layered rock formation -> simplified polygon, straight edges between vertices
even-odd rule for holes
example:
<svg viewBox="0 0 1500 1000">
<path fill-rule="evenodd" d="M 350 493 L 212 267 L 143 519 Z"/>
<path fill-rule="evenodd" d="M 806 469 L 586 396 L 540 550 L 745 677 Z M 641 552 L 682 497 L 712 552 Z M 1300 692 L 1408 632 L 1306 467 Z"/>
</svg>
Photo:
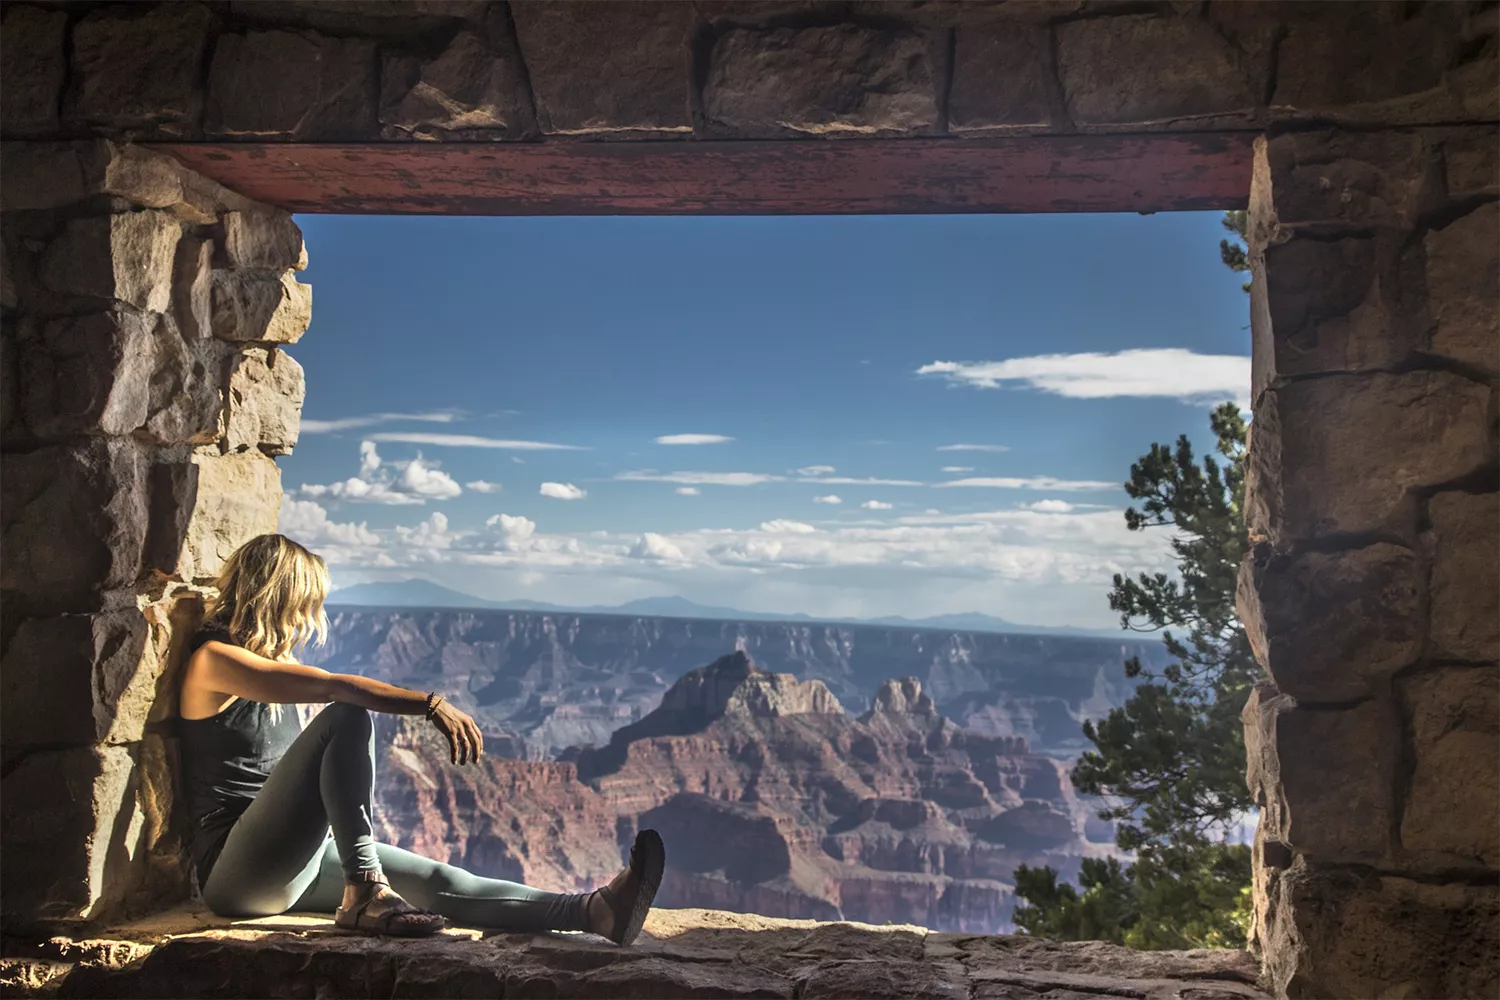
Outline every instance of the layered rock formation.
<svg viewBox="0 0 1500 1000">
<path fill-rule="evenodd" d="M 1107 831 L 1090 827 L 1091 807 L 1073 791 L 1064 762 L 1032 753 L 1023 739 L 975 734 L 942 717 L 917 678 L 885 682 L 869 711 L 857 718 L 844 710 L 825 684 L 761 671 L 741 651 L 684 676 L 668 691 L 658 709 L 616 732 L 604 747 L 569 750 L 559 762 L 530 762 L 484 757 L 477 767 L 454 768 L 437 731 L 412 720 L 384 721 L 386 756 L 377 770 L 380 835 L 389 842 L 490 875 L 557 890 L 582 891 L 606 881 L 622 864 L 620 847 L 640 828 L 657 828 L 667 840 L 671 860 L 659 899 L 664 906 L 701 906 L 779 916 L 912 923 L 940 930 L 992 933 L 1009 925 L 1012 872 L 1017 864 L 1048 864 L 1071 875 L 1084 857 L 1108 853 Z"/>
<path fill-rule="evenodd" d="M 786 920 L 695 909 L 655 910 L 648 916 L 642 936 L 626 950 L 586 934 L 492 935 L 453 927 L 432 939 L 402 942 L 349 935 L 333 929 L 328 916 L 299 914 L 235 922 L 200 911 L 180 910 L 84 936 L 8 940 L 0 966 L 0 986 L 6 997 L 296 997 L 593 998 L 604 997 L 715 998 L 913 1000 L 1106 1000 L 1112 996 L 1149 1000 L 1268 1000 L 1255 986 L 1257 962 L 1241 951 L 1138 952 L 1097 942 L 1057 943 L 1022 937 L 982 937 L 928 932 L 921 928 Z"/>
<path fill-rule="evenodd" d="M 650 713 L 673 680 L 728 651 L 740 649 L 770 670 L 822 681 L 841 702 L 863 710 L 877 685 L 890 676 L 916 676 L 944 713 L 980 734 L 1023 737 L 1034 751 L 1072 755 L 1084 745 L 1080 721 L 1101 716 L 1129 695 L 1120 665 L 1129 655 L 1160 663 L 1163 648 L 1156 642 L 1118 642 L 1089 638 L 936 631 L 893 627 L 491 611 L 333 608 L 329 642 L 308 657 L 319 665 L 425 689 L 439 687 L 492 732 L 522 738 L 532 758 L 550 757 L 566 746 L 604 744 L 615 730 Z"/>
</svg>

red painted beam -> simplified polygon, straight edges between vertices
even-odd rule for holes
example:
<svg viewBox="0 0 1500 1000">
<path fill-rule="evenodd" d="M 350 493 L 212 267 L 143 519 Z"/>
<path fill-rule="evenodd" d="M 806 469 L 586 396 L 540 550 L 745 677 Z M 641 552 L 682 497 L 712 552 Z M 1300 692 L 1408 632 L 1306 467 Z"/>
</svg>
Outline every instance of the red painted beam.
<svg viewBox="0 0 1500 1000">
<path fill-rule="evenodd" d="M 1231 133 L 861 141 L 478 143 L 299 144 L 294 143 L 160 144 L 154 146 L 246 196 L 300 213 L 515 215 L 1042 213 L 1235 209 L 1246 205 L 1250 184 L 1253 134 Z"/>
</svg>

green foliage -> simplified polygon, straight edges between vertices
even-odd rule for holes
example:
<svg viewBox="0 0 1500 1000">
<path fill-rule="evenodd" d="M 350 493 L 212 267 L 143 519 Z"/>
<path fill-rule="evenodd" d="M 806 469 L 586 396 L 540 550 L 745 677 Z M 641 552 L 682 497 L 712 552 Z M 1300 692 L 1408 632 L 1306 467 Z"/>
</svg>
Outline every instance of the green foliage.
<svg viewBox="0 0 1500 1000">
<path fill-rule="evenodd" d="M 1223 403 L 1209 415 L 1217 448 L 1199 461 L 1185 434 L 1172 446 L 1157 443 L 1131 467 L 1126 492 L 1139 503 L 1124 515 L 1130 531 L 1170 530 L 1177 574 L 1115 575 L 1109 601 L 1127 630 L 1160 632 L 1172 662 L 1155 673 L 1134 657 L 1125 664 L 1126 675 L 1143 681 L 1123 706 L 1083 730 L 1094 747 L 1082 755 L 1072 775 L 1078 789 L 1108 802 L 1100 817 L 1115 821 L 1117 846 L 1136 855 L 1129 868 L 1114 861 L 1085 861 L 1077 888 L 1058 884 L 1052 869 L 1017 868 L 1015 923 L 1026 933 L 1068 940 L 1100 939 L 1139 948 L 1243 947 L 1250 920 L 1250 849 L 1218 840 L 1225 827 L 1254 805 L 1244 781 L 1245 751 L 1239 713 L 1260 673 L 1234 605 L 1237 576 L 1247 545 L 1244 512 L 1246 425 L 1236 403 Z M 1243 245 L 1222 241 L 1221 260 L 1234 271 L 1249 270 Z M 1244 240 L 1247 213 L 1229 212 L 1223 227 Z"/>
<path fill-rule="evenodd" d="M 1226 212 L 1221 222 L 1222 227 L 1233 234 L 1236 238 L 1233 242 L 1226 240 L 1220 240 L 1220 257 L 1225 266 L 1236 272 L 1248 272 L 1250 268 L 1247 248 L 1244 244 L 1248 243 L 1247 233 L 1248 213 L 1243 210 Z M 1250 289 L 1250 283 L 1246 282 L 1242 287 L 1247 293 Z"/>
<path fill-rule="evenodd" d="M 1176 532 L 1171 543 L 1179 564 L 1176 578 L 1160 573 L 1130 578 L 1116 574 L 1109 600 L 1125 628 L 1138 631 L 1159 631 L 1172 661 L 1157 674 L 1144 668 L 1137 658 L 1126 663 L 1126 675 L 1146 680 L 1126 703 L 1097 724 L 1085 723 L 1084 731 L 1095 747 L 1080 758 L 1073 778 L 1081 790 L 1115 800 L 1100 816 L 1119 822 L 1117 838 L 1122 849 L 1137 851 L 1200 840 L 1253 805 L 1244 781 L 1245 750 L 1238 715 L 1260 671 L 1236 613 L 1234 598 L 1238 570 L 1247 545 L 1243 516 L 1245 423 L 1235 403 L 1224 403 L 1210 415 L 1221 461 L 1210 455 L 1197 462 L 1185 434 L 1172 449 L 1158 443 L 1132 467 L 1126 493 L 1141 503 L 1125 512 L 1130 530 L 1168 529 Z"/>
<path fill-rule="evenodd" d="M 1057 873 L 1049 867 L 1018 866 L 1015 872 L 1016 895 L 1028 903 L 1017 907 L 1012 918 L 1023 933 L 1059 940 L 1101 940 L 1139 949 L 1182 949 L 1204 947 L 1243 947 L 1250 921 L 1250 849 L 1243 845 L 1212 844 L 1192 849 L 1147 853 L 1126 869 L 1115 859 L 1086 859 L 1082 864 L 1078 888 L 1057 882 Z"/>
</svg>

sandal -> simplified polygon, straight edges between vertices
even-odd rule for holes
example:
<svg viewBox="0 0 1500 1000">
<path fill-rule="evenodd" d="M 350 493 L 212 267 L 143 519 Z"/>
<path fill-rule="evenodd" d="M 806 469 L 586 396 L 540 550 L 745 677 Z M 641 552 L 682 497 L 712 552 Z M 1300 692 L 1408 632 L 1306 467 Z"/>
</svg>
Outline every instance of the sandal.
<svg viewBox="0 0 1500 1000">
<path fill-rule="evenodd" d="M 607 937 L 619 945 L 630 945 L 639 934 L 659 888 L 664 871 L 665 849 L 659 834 L 653 830 L 643 830 L 638 833 L 630 852 L 628 874 L 635 876 L 634 890 L 617 892 L 607 886 L 595 890 L 613 915 L 613 932 Z"/>
<path fill-rule="evenodd" d="M 447 924 L 441 914 L 411 906 L 398 896 L 393 900 L 373 893 L 351 910 L 341 906 L 335 910 L 334 923 L 339 928 L 360 933 L 399 937 L 427 937 L 442 931 Z M 388 879 L 380 872 L 361 872 L 355 881 L 375 883 L 390 887 Z M 388 901 L 392 908 L 373 916 L 365 911 L 378 900 Z M 424 922 L 413 922 L 414 917 L 427 918 Z"/>
</svg>

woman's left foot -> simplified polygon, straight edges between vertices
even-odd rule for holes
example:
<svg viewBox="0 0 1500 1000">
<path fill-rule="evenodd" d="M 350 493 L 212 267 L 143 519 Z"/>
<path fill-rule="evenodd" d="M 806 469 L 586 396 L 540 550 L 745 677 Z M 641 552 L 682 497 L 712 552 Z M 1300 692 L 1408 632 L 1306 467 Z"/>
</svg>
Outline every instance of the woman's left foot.
<svg viewBox="0 0 1500 1000">
<path fill-rule="evenodd" d="M 631 944 L 639 934 L 661 882 L 665 860 L 665 847 L 660 837 L 655 830 L 639 831 L 630 852 L 629 865 L 606 886 L 593 893 L 588 900 L 587 909 L 591 931 L 622 945 Z"/>
<path fill-rule="evenodd" d="M 363 933 L 403 937 L 425 937 L 439 932 L 446 927 L 446 920 L 439 914 L 412 906 L 393 890 L 383 875 L 374 875 L 366 881 L 346 884 L 344 902 L 335 912 L 335 925 L 341 928 Z"/>
</svg>

